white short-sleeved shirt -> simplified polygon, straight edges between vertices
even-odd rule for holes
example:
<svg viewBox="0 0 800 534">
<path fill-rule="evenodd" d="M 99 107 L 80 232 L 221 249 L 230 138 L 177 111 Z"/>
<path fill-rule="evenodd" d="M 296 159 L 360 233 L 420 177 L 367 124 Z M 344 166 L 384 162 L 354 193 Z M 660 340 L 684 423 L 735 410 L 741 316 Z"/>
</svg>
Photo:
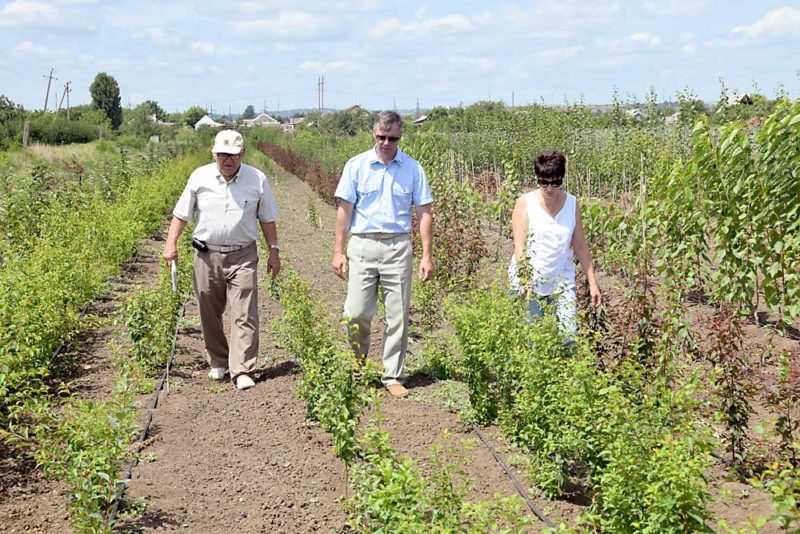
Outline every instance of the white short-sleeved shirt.
<svg viewBox="0 0 800 534">
<path fill-rule="evenodd" d="M 349 230 L 353 233 L 407 233 L 411 231 L 412 215 L 411 210 L 412 206 L 423 206 L 433 201 L 426 175 L 418 162 L 398 149 L 393 159 L 385 164 L 380 162 L 374 148 L 352 158 L 346 163 L 334 196 L 355 205 Z"/>
<path fill-rule="evenodd" d="M 200 167 L 191 174 L 187 184 L 173 211 L 175 217 L 188 222 L 197 217 L 193 237 L 213 245 L 247 245 L 258 239 L 258 222 L 272 222 L 277 220 L 278 214 L 274 198 L 266 175 L 256 168 L 242 164 L 236 176 L 231 181 L 226 181 L 219 171 L 216 163 L 211 163 Z"/>
</svg>

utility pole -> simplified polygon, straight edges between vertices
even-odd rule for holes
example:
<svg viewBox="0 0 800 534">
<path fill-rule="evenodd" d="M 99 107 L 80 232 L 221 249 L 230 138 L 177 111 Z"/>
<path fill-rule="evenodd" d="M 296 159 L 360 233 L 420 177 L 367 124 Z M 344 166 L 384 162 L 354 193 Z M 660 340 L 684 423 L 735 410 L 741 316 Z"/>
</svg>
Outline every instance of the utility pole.
<svg viewBox="0 0 800 534">
<path fill-rule="evenodd" d="M 393 100 L 393 111 L 396 112 L 397 112 L 396 99 L 395 97 Z"/>
<path fill-rule="evenodd" d="M 263 98 L 263 113 L 266 114 L 267 112 L 266 100 L 267 99 Z"/>
<path fill-rule="evenodd" d="M 53 73 L 54 69 L 52 67 L 49 75 L 45 75 L 41 76 L 44 78 L 48 78 L 48 82 L 45 102 L 44 105 L 44 112 L 46 112 L 48 103 L 51 85 L 52 80 L 58 80 L 58 78 L 53 77 Z"/>
<path fill-rule="evenodd" d="M 321 116 L 323 112 L 324 106 L 324 76 L 320 76 L 318 79 L 318 110 Z"/>
<path fill-rule="evenodd" d="M 512 92 L 512 97 L 511 106 L 512 110 L 514 109 L 515 105 L 515 94 L 513 90 Z"/>
<path fill-rule="evenodd" d="M 69 94 L 70 94 L 72 90 L 69 86 L 72 82 L 70 81 L 65 85 L 67 85 L 66 89 L 67 101 L 67 119 L 69 122 L 70 116 L 70 99 Z"/>
<path fill-rule="evenodd" d="M 60 111 L 61 107 L 69 89 L 69 84 L 72 82 L 66 82 L 64 86 L 64 92 L 63 90 L 62 96 L 57 107 L 56 112 L 57 113 Z"/>
</svg>

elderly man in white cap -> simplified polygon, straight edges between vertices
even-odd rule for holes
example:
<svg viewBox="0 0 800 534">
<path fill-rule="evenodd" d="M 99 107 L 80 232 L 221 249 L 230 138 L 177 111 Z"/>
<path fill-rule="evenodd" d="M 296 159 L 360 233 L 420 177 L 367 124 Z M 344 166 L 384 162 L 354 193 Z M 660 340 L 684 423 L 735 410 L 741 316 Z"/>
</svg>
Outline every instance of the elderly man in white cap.
<svg viewBox="0 0 800 534">
<path fill-rule="evenodd" d="M 255 386 L 251 375 L 255 368 L 259 341 L 257 254 L 256 243 L 259 225 L 269 246 L 268 270 L 274 278 L 280 270 L 279 248 L 276 228 L 277 210 L 267 177 L 262 171 L 241 162 L 245 150 L 242 135 L 234 130 L 224 130 L 217 134 L 212 152 L 215 162 L 199 167 L 190 175 L 187 185 L 174 209 L 163 255 L 167 264 L 178 259 L 177 240 L 188 222 L 197 217 L 193 233 L 193 245 L 197 250 L 194 260 L 193 284 L 200 312 L 202 331 L 210 367 L 209 378 L 222 381 L 228 372 L 237 389 L 243 390 Z M 224 331 L 222 317 L 228 302 L 231 310 L 231 340 L 229 344 Z"/>
</svg>

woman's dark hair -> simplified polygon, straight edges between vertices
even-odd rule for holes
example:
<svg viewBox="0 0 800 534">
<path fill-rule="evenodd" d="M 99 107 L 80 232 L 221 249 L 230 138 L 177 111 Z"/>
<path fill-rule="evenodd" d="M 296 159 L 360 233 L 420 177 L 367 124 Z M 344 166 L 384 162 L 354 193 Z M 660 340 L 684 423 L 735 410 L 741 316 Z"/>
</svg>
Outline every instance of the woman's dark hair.
<svg viewBox="0 0 800 534">
<path fill-rule="evenodd" d="M 564 178 L 566 170 L 566 158 L 559 150 L 550 150 L 541 153 L 535 157 L 534 164 L 534 170 L 537 178 L 553 179 Z"/>
</svg>

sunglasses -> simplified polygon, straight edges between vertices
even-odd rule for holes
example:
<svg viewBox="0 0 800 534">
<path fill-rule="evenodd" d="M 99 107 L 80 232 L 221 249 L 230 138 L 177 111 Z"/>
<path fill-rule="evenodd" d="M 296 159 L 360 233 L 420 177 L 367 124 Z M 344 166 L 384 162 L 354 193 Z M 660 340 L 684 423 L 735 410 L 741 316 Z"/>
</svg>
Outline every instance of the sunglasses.
<svg viewBox="0 0 800 534">
<path fill-rule="evenodd" d="M 536 179 L 539 186 L 544 187 L 548 186 L 553 187 L 560 187 L 563 183 L 563 179 L 547 180 Z"/>
<path fill-rule="evenodd" d="M 379 141 L 383 142 L 386 141 L 392 142 L 396 142 L 401 138 L 398 136 L 393 136 L 381 135 L 375 134 L 375 138 Z"/>
<path fill-rule="evenodd" d="M 228 158 L 236 160 L 240 158 L 242 153 L 238 154 L 233 154 L 223 153 L 219 152 L 221 153 L 217 153 L 218 160 L 219 159 L 223 161 Z"/>
</svg>

